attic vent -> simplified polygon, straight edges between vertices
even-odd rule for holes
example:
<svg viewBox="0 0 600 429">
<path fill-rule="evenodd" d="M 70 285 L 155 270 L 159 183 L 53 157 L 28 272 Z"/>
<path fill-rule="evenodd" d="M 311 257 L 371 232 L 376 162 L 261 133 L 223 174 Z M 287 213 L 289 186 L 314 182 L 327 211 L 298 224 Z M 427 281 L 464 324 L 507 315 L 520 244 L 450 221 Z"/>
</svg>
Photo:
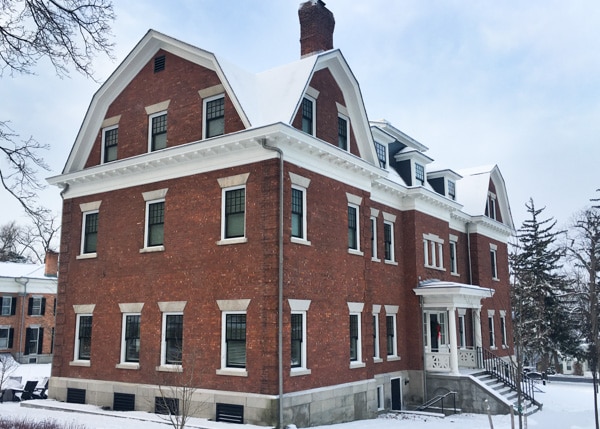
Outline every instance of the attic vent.
<svg viewBox="0 0 600 429">
<path fill-rule="evenodd" d="M 161 55 L 163 56 L 156 57 L 154 60 L 154 73 L 160 72 L 161 71 L 165 69 L 165 55 Z"/>
</svg>

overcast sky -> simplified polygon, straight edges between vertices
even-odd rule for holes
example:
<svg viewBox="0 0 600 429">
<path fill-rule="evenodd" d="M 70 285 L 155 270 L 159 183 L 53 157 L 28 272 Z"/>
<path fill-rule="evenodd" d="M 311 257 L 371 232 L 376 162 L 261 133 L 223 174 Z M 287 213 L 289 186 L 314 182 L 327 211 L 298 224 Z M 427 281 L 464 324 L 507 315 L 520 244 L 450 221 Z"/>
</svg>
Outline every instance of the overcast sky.
<svg viewBox="0 0 600 429">
<path fill-rule="evenodd" d="M 587 205 L 600 186 L 600 4 L 595 0 L 470 1 L 466 0 L 327 0 L 327 7 L 335 14 L 334 46 L 342 51 L 360 84 L 369 119 L 385 119 L 429 148 L 427 154 L 443 166 L 457 169 L 497 163 L 507 185 L 515 225 L 519 227 L 526 216 L 525 203 L 532 196 L 537 206 L 546 206 L 545 216 L 556 218 L 560 226 L 568 223 L 572 214 Z M 11 127 L 24 137 L 32 136 L 52 149 L 43 155 L 51 170 L 42 177 L 60 174 L 94 92 L 150 28 L 215 53 L 250 71 L 259 72 L 299 59 L 298 0 L 115 0 L 116 21 L 113 26 L 114 60 L 99 56 L 95 64 L 97 83 L 73 73 L 70 79 L 59 79 L 46 62 L 40 63 L 35 76 L 3 76 L 0 82 L 0 120 L 11 120 Z M 19 210 L 1 190 L 0 225 L 17 217 Z M 61 204 L 58 188 L 49 188 L 44 194 L 43 204 L 59 212 Z"/>
</svg>

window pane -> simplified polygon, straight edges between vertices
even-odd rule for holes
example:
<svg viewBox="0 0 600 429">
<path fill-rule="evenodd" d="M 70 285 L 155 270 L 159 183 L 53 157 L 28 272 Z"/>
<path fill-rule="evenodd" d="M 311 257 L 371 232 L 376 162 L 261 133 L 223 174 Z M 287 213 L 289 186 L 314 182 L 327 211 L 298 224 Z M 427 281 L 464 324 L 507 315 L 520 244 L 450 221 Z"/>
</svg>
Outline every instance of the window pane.
<svg viewBox="0 0 600 429">
<path fill-rule="evenodd" d="M 386 149 L 384 145 L 377 142 L 374 142 L 377 155 L 378 156 L 379 164 L 381 168 L 385 168 L 386 166 L 387 159 L 386 154 Z"/>
<path fill-rule="evenodd" d="M 346 150 L 348 149 L 348 129 L 347 122 L 345 119 L 341 118 L 338 117 L 338 146 L 343 149 Z"/>
<path fill-rule="evenodd" d="M 228 314 L 226 317 L 226 344 L 227 348 L 226 365 L 228 367 L 234 367 L 245 368 L 246 364 L 246 314 Z"/>
<path fill-rule="evenodd" d="M 386 223 L 384 223 L 384 235 L 385 253 L 384 258 L 388 261 L 392 259 L 392 228 L 390 224 Z"/>
<path fill-rule="evenodd" d="M 302 103 L 302 131 L 309 134 L 313 135 L 313 102 L 305 97 Z"/>
<path fill-rule="evenodd" d="M 147 246 L 156 246 L 164 244 L 164 202 L 159 202 L 155 203 L 149 204 L 148 209 L 148 241 Z"/>
<path fill-rule="evenodd" d="M 351 249 L 358 249 L 357 238 L 357 208 L 348 206 L 348 247 Z"/>
<path fill-rule="evenodd" d="M 389 355 L 393 355 L 394 353 L 394 317 L 392 316 L 386 316 L 387 339 L 387 354 Z"/>
<path fill-rule="evenodd" d="M 291 367 L 300 367 L 302 364 L 302 352 L 303 330 L 303 314 L 291 314 Z"/>
<path fill-rule="evenodd" d="M 224 96 L 215 100 L 210 101 L 206 103 L 206 138 L 224 134 Z"/>
<path fill-rule="evenodd" d="M 158 116 L 152 118 L 152 151 L 162 149 L 166 147 L 167 137 L 167 115 L 166 114 Z"/>
<path fill-rule="evenodd" d="M 417 181 L 421 183 L 421 185 L 423 185 L 425 180 L 425 173 L 424 166 L 420 164 L 415 164 L 415 176 Z"/>
<path fill-rule="evenodd" d="M 350 360 L 355 362 L 358 358 L 358 315 L 350 315 Z"/>
<path fill-rule="evenodd" d="M 79 321 L 79 350 L 78 359 L 86 360 L 90 359 L 91 346 L 92 324 L 92 316 L 80 316 Z"/>
<path fill-rule="evenodd" d="M 292 188 L 292 236 L 299 238 L 304 238 L 303 227 L 303 192 L 300 190 Z"/>
<path fill-rule="evenodd" d="M 245 189 L 237 189 L 226 192 L 225 213 L 226 218 L 225 229 L 225 238 L 244 237 L 245 205 Z"/>
<path fill-rule="evenodd" d="M 183 343 L 182 336 L 183 338 L 183 315 L 166 315 L 165 338 L 166 347 L 165 354 L 165 363 L 177 365 L 181 364 L 181 360 Z"/>
<path fill-rule="evenodd" d="M 5 316 L 7 315 L 11 315 L 12 297 L 4 297 L 0 300 L 2 301 L 1 315 Z"/>
<path fill-rule="evenodd" d="M 97 248 L 98 217 L 98 213 L 92 213 L 85 216 L 85 226 L 84 249 L 84 253 L 92 253 L 96 252 Z"/>
<path fill-rule="evenodd" d="M 104 162 L 108 162 L 113 161 L 117 159 L 117 154 L 118 132 L 118 128 L 116 128 L 105 131 L 104 140 L 105 147 L 104 154 Z"/>
<path fill-rule="evenodd" d="M 125 348 L 125 362 L 139 362 L 140 334 L 140 315 L 127 315 L 126 318 Z"/>
</svg>

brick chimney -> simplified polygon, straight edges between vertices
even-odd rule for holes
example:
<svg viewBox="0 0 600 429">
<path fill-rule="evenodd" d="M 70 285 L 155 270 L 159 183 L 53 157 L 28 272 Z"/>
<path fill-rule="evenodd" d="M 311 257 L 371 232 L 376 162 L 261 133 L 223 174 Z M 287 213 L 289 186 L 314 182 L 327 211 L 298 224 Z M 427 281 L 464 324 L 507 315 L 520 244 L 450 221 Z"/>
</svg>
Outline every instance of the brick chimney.
<svg viewBox="0 0 600 429">
<path fill-rule="evenodd" d="M 321 0 L 310 0 L 300 4 L 298 12 L 300 24 L 300 30 L 301 57 L 304 57 L 333 49 L 333 35 L 335 24 L 335 20 L 332 12 L 325 7 L 325 3 Z"/>
<path fill-rule="evenodd" d="M 46 252 L 44 263 L 45 262 L 44 276 L 49 277 L 58 277 L 58 260 L 59 254 L 55 252 L 51 251 Z"/>
</svg>

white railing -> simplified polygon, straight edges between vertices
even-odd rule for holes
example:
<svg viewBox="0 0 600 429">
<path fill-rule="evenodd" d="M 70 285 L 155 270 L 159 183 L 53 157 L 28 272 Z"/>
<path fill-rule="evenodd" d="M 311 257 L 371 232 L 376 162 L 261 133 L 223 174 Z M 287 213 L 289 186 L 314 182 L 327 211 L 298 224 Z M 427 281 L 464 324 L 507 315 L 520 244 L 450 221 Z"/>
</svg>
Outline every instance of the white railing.
<svg viewBox="0 0 600 429">
<path fill-rule="evenodd" d="M 450 352 L 429 352 L 425 354 L 426 371 L 449 372 L 450 370 Z"/>
<path fill-rule="evenodd" d="M 477 361 L 476 350 L 472 349 L 458 349 L 458 361 L 459 367 L 468 368 L 478 368 Z"/>
</svg>

